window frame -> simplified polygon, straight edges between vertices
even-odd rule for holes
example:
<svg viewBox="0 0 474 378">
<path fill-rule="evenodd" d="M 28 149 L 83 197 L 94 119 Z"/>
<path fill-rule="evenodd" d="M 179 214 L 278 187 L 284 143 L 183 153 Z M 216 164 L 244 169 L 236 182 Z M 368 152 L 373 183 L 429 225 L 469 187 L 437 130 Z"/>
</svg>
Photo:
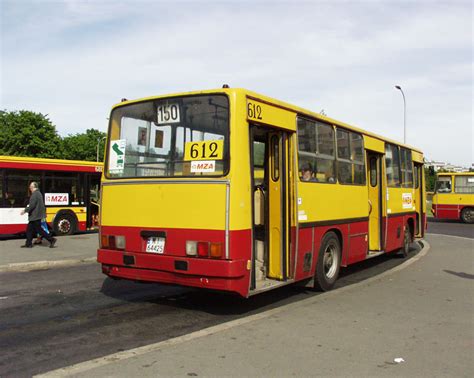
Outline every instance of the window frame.
<svg viewBox="0 0 474 378">
<path fill-rule="evenodd" d="M 362 133 L 356 132 L 342 127 L 336 126 L 335 134 L 336 136 L 336 162 L 337 180 L 339 184 L 344 185 L 367 186 L 367 166 L 365 148 L 364 137 Z M 339 131 L 347 133 L 348 137 L 348 145 L 349 159 L 339 157 L 339 139 L 337 134 Z M 351 182 L 341 182 L 339 178 L 339 162 L 349 164 L 351 164 Z M 352 148 L 353 135 L 359 136 L 362 143 L 361 147 L 362 149 L 362 160 L 357 160 L 352 156 L 353 146 Z M 355 180 L 355 169 L 354 169 L 356 165 L 362 167 L 364 181 L 361 183 L 356 183 Z"/>
</svg>

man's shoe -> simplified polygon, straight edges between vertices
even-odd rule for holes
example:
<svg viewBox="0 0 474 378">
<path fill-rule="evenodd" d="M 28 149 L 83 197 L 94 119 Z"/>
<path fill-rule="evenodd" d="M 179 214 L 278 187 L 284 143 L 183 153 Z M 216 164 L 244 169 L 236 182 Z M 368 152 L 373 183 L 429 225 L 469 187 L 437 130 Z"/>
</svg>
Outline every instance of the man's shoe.
<svg viewBox="0 0 474 378">
<path fill-rule="evenodd" d="M 21 248 L 33 248 L 33 246 L 32 245 L 28 245 L 24 244 L 26 245 L 21 245 Z"/>
<path fill-rule="evenodd" d="M 53 248 L 54 248 L 54 246 L 57 240 L 56 238 L 52 238 L 51 243 L 50 241 L 50 246 L 48 247 Z"/>
</svg>

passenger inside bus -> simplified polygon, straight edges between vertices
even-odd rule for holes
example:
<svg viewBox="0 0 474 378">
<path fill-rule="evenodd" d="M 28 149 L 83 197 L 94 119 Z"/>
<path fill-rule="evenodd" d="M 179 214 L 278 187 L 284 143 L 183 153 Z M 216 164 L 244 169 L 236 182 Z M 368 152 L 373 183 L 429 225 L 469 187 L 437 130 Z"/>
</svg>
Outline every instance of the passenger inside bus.
<svg viewBox="0 0 474 378">
<path fill-rule="evenodd" d="M 315 182 L 319 181 L 314 177 L 314 172 L 311 163 L 307 163 L 303 165 L 301 172 L 301 179 L 302 181 L 311 182 Z"/>
</svg>

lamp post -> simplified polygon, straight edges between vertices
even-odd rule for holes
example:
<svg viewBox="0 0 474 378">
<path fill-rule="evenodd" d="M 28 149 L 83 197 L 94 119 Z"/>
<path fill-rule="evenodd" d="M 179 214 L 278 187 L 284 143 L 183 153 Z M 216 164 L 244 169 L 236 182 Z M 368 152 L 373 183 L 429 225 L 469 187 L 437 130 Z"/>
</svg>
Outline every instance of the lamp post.
<svg viewBox="0 0 474 378">
<path fill-rule="evenodd" d="M 400 91 L 403 97 L 404 105 L 404 135 L 403 139 L 405 145 L 406 143 L 406 101 L 404 93 L 401 87 L 402 86 L 397 85 L 394 87 Z"/>
<path fill-rule="evenodd" d="M 97 150 L 96 148 L 97 154 L 97 160 L 95 161 L 99 162 L 99 148 L 101 141 L 106 139 L 106 135 L 105 137 L 99 137 L 97 141 Z"/>
</svg>

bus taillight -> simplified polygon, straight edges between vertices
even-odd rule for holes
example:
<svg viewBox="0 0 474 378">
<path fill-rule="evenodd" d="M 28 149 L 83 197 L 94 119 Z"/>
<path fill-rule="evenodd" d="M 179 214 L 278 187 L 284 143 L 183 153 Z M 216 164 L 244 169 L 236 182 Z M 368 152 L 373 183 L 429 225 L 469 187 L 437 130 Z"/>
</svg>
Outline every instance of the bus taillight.
<svg viewBox="0 0 474 378">
<path fill-rule="evenodd" d="M 222 243 L 211 242 L 193 241 L 186 241 L 186 256 L 194 256 L 206 258 L 210 257 L 213 258 L 218 258 L 222 257 L 222 253 L 223 247 Z"/>
<path fill-rule="evenodd" d="M 124 250 L 125 248 L 125 236 L 101 235 L 101 248 L 116 250 Z"/>
</svg>

